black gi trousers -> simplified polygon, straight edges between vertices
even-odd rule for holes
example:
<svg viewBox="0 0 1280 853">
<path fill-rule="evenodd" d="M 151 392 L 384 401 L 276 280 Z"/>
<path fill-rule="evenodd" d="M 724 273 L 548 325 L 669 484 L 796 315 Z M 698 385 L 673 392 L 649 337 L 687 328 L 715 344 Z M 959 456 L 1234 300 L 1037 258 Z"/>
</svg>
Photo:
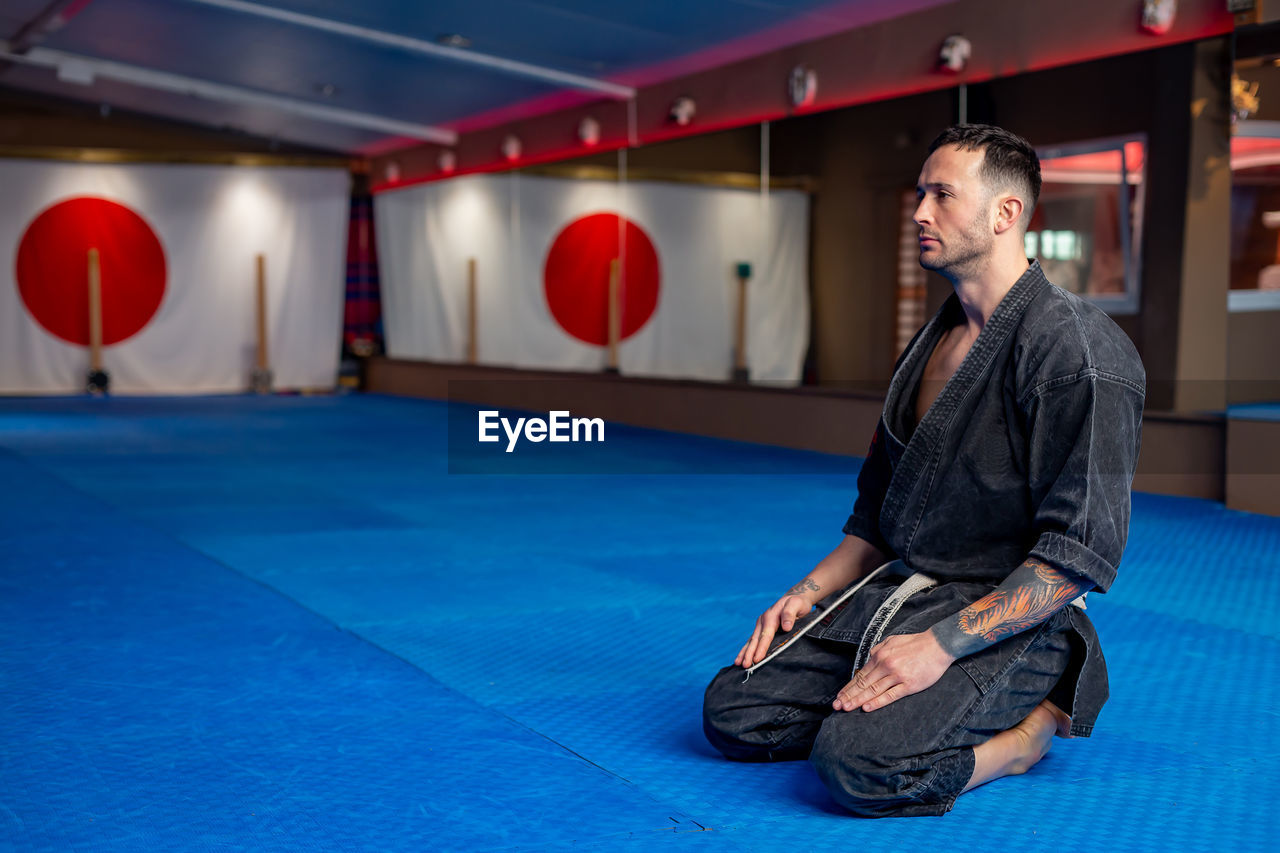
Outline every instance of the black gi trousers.
<svg viewBox="0 0 1280 853">
<path fill-rule="evenodd" d="M 745 670 L 735 665 L 722 669 L 705 691 L 703 725 L 708 741 L 729 759 L 745 761 L 810 760 L 836 801 L 857 815 L 869 817 L 939 815 L 949 811 L 975 769 L 973 748 L 1021 721 L 1049 695 L 1067 668 L 1071 653 L 1069 606 L 1039 625 L 954 663 L 932 687 L 871 712 L 837 712 L 831 707 L 837 692 L 850 681 L 858 644 L 830 638 L 858 635 L 897 583 L 875 581 L 859 593 L 850 608 L 825 629 L 816 628 L 744 680 Z M 884 636 L 928 630 L 941 611 L 957 612 L 984 592 L 979 584 L 943 584 L 910 597 Z"/>
</svg>

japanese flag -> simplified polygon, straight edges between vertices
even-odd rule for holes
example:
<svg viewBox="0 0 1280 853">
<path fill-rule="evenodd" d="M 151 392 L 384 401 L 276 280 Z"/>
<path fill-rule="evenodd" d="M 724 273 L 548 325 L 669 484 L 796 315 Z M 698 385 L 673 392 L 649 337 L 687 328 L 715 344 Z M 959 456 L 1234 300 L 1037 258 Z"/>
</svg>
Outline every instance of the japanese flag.
<svg viewBox="0 0 1280 853">
<path fill-rule="evenodd" d="M 96 249 L 99 259 L 104 367 L 110 375 L 113 393 L 199 393 L 245 391 L 256 359 L 256 255 L 266 255 L 268 354 L 277 387 L 333 386 L 339 354 L 349 182 L 345 170 L 144 164 L 112 165 L 9 161 L 0 162 L 0 182 L 7 199 L 0 217 L 0 393 L 70 393 L 83 389 L 89 361 L 89 249 Z"/>
<path fill-rule="evenodd" d="M 522 176 L 511 173 L 457 178 L 379 194 L 375 210 L 388 353 L 396 357 L 456 361 L 465 355 L 468 328 L 468 260 L 476 259 L 478 360 L 493 365 L 596 371 L 604 365 L 611 261 L 617 260 L 620 315 L 619 367 L 624 374 L 721 380 L 731 374 L 738 294 L 738 265 L 750 264 L 747 293 L 747 363 L 753 379 L 798 383 L 808 340 L 808 197 L 799 191 L 775 191 L 763 196 L 757 191 L 652 182 L 625 183 Z"/>
</svg>

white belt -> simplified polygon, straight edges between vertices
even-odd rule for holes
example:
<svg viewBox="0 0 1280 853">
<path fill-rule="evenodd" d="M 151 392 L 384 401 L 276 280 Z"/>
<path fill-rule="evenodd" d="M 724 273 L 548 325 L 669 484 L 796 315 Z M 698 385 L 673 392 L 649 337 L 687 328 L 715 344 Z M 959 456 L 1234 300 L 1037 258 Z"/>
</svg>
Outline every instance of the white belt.
<svg viewBox="0 0 1280 853">
<path fill-rule="evenodd" d="M 893 561 L 876 568 L 860 581 L 847 589 L 816 617 L 810 618 L 805 626 L 794 631 L 792 635 L 763 659 L 745 670 L 744 683 L 752 673 L 775 657 L 806 634 L 813 626 L 821 621 L 883 571 L 897 561 Z"/>
<path fill-rule="evenodd" d="M 888 624 L 908 598 L 918 592 L 936 585 L 937 580 L 923 573 L 917 572 L 909 576 L 880 606 L 873 615 L 861 639 L 853 668 L 854 674 L 863 667 L 871 648 L 881 641 Z"/>
<path fill-rule="evenodd" d="M 854 673 L 862 667 L 871 648 L 879 643 L 888 624 L 908 598 L 916 593 L 936 585 L 938 581 L 925 573 L 914 572 L 876 609 L 861 639 L 853 668 Z M 744 682 L 756 670 L 771 660 L 808 633 L 810 629 L 834 611 L 875 577 L 888 569 L 907 569 L 906 565 L 900 560 L 895 560 L 878 567 L 857 583 L 847 589 L 817 616 L 809 619 L 803 627 L 798 629 L 784 642 L 767 655 L 764 659 L 745 670 Z M 1084 610 L 1086 592 L 1070 603 Z"/>
</svg>

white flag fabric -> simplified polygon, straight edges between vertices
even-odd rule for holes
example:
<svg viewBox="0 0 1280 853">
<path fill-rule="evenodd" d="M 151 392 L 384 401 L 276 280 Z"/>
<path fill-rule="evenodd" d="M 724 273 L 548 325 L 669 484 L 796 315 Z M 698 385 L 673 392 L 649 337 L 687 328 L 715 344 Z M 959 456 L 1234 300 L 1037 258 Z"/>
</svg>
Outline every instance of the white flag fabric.
<svg viewBox="0 0 1280 853">
<path fill-rule="evenodd" d="M 265 254 L 269 360 L 277 388 L 331 387 L 336 383 L 345 283 L 345 254 L 349 209 L 349 175 L 343 169 L 143 164 L 78 164 L 0 160 L 0 185 L 6 189 L 0 217 L 0 393 L 66 394 L 83 390 L 88 366 L 87 333 L 88 244 L 99 243 L 104 342 L 103 361 L 114 393 L 218 393 L 246 391 L 256 359 L 256 255 Z"/>
<path fill-rule="evenodd" d="M 799 191 L 754 191 L 652 182 L 616 182 L 523 176 L 511 174 L 461 177 L 378 194 L 374 202 L 385 335 L 391 357 L 457 362 L 465 357 L 468 328 L 468 259 L 476 258 L 478 362 L 492 365 L 594 371 L 605 365 L 604 337 L 589 341 L 572 331 L 575 321 L 605 328 L 608 255 L 621 254 L 619 284 L 625 305 L 618 366 L 623 374 L 721 380 L 731 375 L 737 304 L 737 264 L 750 263 L 751 274 L 747 288 L 747 363 L 752 379 L 798 384 L 808 343 L 808 196 Z M 608 239 L 609 221 L 631 223 L 626 240 Z M 652 272 L 640 256 L 651 246 L 657 269 Z"/>
</svg>

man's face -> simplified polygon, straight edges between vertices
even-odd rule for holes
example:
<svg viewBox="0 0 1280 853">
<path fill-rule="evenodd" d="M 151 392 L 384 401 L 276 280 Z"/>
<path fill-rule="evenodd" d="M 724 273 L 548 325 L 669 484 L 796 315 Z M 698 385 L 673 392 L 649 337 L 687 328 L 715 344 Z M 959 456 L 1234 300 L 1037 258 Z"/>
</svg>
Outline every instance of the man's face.
<svg viewBox="0 0 1280 853">
<path fill-rule="evenodd" d="M 977 270 L 994 249 L 994 238 L 991 195 L 978 174 L 984 159 L 984 151 L 967 151 L 948 145 L 939 148 L 926 160 L 917 184 L 918 203 L 913 219 L 919 227 L 920 264 L 926 269 L 935 270 L 954 278 Z"/>
</svg>

